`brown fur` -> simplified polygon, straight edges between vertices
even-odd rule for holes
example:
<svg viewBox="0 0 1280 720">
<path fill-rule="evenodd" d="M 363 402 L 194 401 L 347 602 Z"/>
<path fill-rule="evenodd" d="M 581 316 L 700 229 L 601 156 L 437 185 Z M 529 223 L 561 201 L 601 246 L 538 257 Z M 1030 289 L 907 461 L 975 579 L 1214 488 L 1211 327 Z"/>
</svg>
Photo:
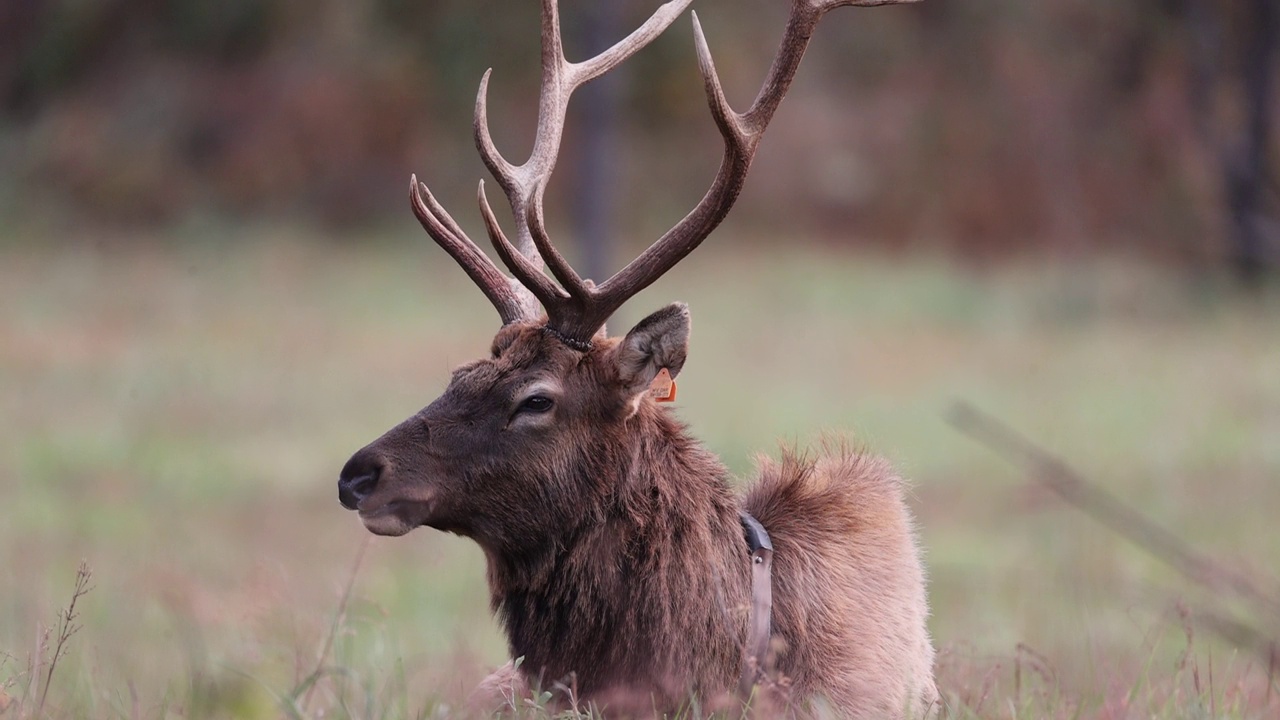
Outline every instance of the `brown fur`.
<svg viewBox="0 0 1280 720">
<path fill-rule="evenodd" d="M 780 649 L 774 671 L 788 679 L 799 698 L 820 697 L 849 718 L 889 718 L 931 709 L 938 699 L 932 676 L 933 649 L 925 628 L 927 614 L 924 575 L 910 516 L 904 501 L 904 484 L 885 460 L 841 447 L 827 447 L 828 455 L 812 461 L 786 453 L 781 463 L 761 459 L 758 479 L 744 498 L 744 506 L 770 531 L 774 546 L 774 637 Z"/>
<path fill-rule="evenodd" d="M 742 499 L 722 463 L 692 438 L 670 410 L 653 402 L 642 390 L 660 366 L 680 371 L 688 338 L 688 310 L 674 305 L 647 318 L 622 341 L 599 339 L 588 353 L 572 350 L 530 323 L 507 326 L 496 337 L 492 357 L 460 368 L 442 398 L 354 455 L 339 480 L 345 506 L 358 508 L 370 531 L 397 535 L 423 524 L 474 538 L 485 551 L 491 600 L 520 668 L 508 664 L 481 687 L 491 697 L 564 681 L 583 698 L 633 710 L 674 709 L 696 694 L 706 703 L 732 696 L 742 667 L 750 600 L 750 562 L 737 512 L 743 506 L 766 527 L 774 541 L 774 677 L 780 680 L 770 697 L 800 709 L 817 698 L 844 717 L 875 718 L 918 714 L 935 700 L 923 573 L 900 480 L 882 460 L 842 449 L 812 462 L 788 456 L 779 463 L 761 462 L 760 477 Z M 529 411 L 530 393 L 553 399 L 553 409 Z"/>
</svg>

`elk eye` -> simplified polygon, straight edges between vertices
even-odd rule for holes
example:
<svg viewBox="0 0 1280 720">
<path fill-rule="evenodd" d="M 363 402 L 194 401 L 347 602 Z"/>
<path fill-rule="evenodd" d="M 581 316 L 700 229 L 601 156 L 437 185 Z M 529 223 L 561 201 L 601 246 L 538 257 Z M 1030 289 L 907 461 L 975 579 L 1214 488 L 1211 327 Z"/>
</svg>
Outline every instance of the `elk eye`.
<svg viewBox="0 0 1280 720">
<path fill-rule="evenodd" d="M 535 413 L 543 413 L 548 411 L 552 408 L 554 403 L 550 398 L 544 396 L 536 395 L 525 400 L 520 407 L 520 411 Z"/>
</svg>

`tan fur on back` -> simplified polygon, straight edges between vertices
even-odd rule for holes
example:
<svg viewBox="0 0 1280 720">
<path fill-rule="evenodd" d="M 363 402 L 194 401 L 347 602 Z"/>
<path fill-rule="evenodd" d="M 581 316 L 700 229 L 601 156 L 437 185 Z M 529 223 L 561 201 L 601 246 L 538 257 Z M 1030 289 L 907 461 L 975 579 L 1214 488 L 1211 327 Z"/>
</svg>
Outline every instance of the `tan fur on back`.
<svg viewBox="0 0 1280 720">
<path fill-rule="evenodd" d="M 774 674 L 790 681 L 792 698 L 824 698 L 846 718 L 918 717 L 933 711 L 937 698 L 932 669 L 934 651 L 926 630 L 927 606 L 924 572 L 911 518 L 905 503 L 905 484 L 885 460 L 840 446 L 814 461 L 789 453 L 779 462 L 761 459 L 758 480 L 744 499 L 744 507 L 766 527 L 774 543 Z"/>
</svg>

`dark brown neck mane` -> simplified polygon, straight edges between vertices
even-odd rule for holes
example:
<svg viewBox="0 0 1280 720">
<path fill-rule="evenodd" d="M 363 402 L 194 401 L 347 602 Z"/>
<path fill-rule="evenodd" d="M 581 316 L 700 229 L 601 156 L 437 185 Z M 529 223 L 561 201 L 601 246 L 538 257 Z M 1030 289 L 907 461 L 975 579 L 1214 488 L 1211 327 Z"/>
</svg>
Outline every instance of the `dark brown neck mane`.
<svg viewBox="0 0 1280 720">
<path fill-rule="evenodd" d="M 584 475 L 579 485 L 609 488 L 599 499 L 584 498 L 580 516 L 587 520 L 512 557 L 489 556 L 490 599 L 506 630 L 513 658 L 521 658 L 530 679 L 547 690 L 556 682 L 573 683 L 580 694 L 656 692 L 676 699 L 690 692 L 721 693 L 732 691 L 742 654 L 750 600 L 750 564 L 728 472 L 721 462 L 692 438 L 670 412 L 646 401 L 628 422 L 627 433 L 603 440 L 592 456 L 598 462 L 575 470 Z"/>
</svg>

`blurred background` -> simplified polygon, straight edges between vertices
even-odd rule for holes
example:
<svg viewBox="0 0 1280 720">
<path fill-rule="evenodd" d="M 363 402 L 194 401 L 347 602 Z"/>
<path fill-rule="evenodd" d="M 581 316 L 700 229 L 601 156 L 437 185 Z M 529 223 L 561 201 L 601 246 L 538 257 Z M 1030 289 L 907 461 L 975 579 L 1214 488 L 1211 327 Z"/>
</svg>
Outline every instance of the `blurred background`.
<svg viewBox="0 0 1280 720">
<path fill-rule="evenodd" d="M 1277 10 L 1261 0 L 1137 0 L 1121 3 L 1051 0 L 1039 3 L 935 1 L 911 7 L 862 13 L 825 24 L 751 181 L 752 199 L 735 213 L 739 224 L 868 248 L 949 250 L 964 256 L 1000 257 L 1049 249 L 1067 256 L 1106 250 L 1180 262 L 1234 262 L 1251 278 L 1276 264 L 1273 113 Z M 302 221 L 334 234 L 404 223 L 404 176 L 414 167 L 446 193 L 469 199 L 478 173 L 468 127 L 478 76 L 495 66 L 496 130 L 515 156 L 531 135 L 537 67 L 536 3 L 242 0 L 213 4 L 177 0 L 117 1 L 9 0 L 0 11 L 0 205 L 11 228 L 166 230 L 195 222 Z M 662 211 L 679 212 L 701 193 L 718 156 L 693 62 L 688 22 L 684 22 L 576 105 L 577 135 L 608 135 L 603 153 L 595 140 L 567 142 L 559 175 L 564 203 L 591 185 L 593 162 L 608 169 L 616 224 L 643 239 Z M 731 95 L 745 107 L 771 55 L 785 2 L 712 0 L 701 5 Z M 567 4 L 566 29 L 571 54 L 601 49 L 646 17 L 654 2 Z"/>
<path fill-rule="evenodd" d="M 690 302 L 696 328 L 677 410 L 738 475 L 749 478 L 753 455 L 838 432 L 890 457 L 909 478 L 928 559 L 943 688 L 961 715 L 1130 717 L 1207 707 L 1213 716 L 1264 717 L 1277 710 L 1280 537 L 1280 198 L 1277 194 L 1280 13 L 1273 0 L 928 1 L 914 6 L 839 10 L 826 18 L 760 150 L 738 207 L 704 247 L 618 313 L 615 333 L 674 298 Z M 478 78 L 491 66 L 490 113 L 497 145 L 518 162 L 533 143 L 538 77 L 537 3 L 296 0 L 5 0 L 0 3 L 0 684 L 0 714 L 32 715 L 49 685 L 46 714 L 72 716 L 417 716 L 445 708 L 505 654 L 487 607 L 481 556 L 470 543 L 425 530 L 396 541 L 373 540 L 337 504 L 333 484 L 349 454 L 435 397 L 454 365 L 481 355 L 498 323 L 490 305 L 413 221 L 405 181 L 416 171 L 474 239 L 482 240 L 474 186 L 485 173 L 470 136 Z M 576 95 L 548 205 L 552 237 L 586 276 L 605 278 L 681 218 L 708 187 L 720 157 L 720 140 L 707 111 L 686 17 L 649 48 Z M 992 412 L 1195 550 L 1199 560 L 1258 591 L 1184 572 L 1056 498 L 1017 465 L 962 435 L 945 417 L 958 400 Z M 782 0 L 696 0 L 730 102 L 745 110 L 767 70 L 787 11 Z M 610 45 L 654 11 L 654 0 L 563 1 L 567 54 L 577 59 Z M 95 573 L 55 675 L 58 628 L 82 558 Z"/>
</svg>

